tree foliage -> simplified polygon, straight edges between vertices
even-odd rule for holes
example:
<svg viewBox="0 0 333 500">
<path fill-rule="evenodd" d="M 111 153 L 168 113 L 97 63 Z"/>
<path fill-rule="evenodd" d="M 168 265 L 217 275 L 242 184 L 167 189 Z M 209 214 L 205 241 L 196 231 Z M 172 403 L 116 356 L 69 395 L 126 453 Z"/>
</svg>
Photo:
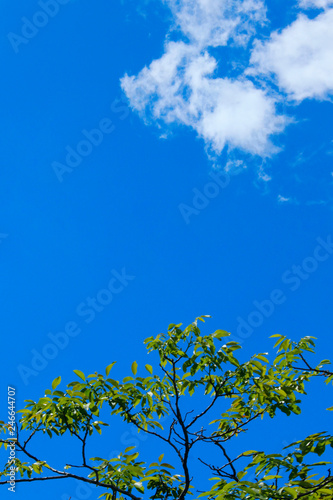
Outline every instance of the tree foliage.
<svg viewBox="0 0 333 500">
<path fill-rule="evenodd" d="M 308 361 L 309 354 L 314 352 L 314 337 L 305 337 L 296 342 L 276 334 L 276 357 L 270 364 L 266 353 L 254 355 L 247 362 L 239 362 L 235 352 L 241 348 L 238 342 L 228 341 L 229 332 L 218 330 L 212 334 L 202 335 L 197 323 L 206 317 L 201 317 L 184 329 L 179 325 L 170 324 L 167 333 L 145 339 L 148 352 L 155 353 L 156 364 L 140 367 L 134 360 L 131 375 L 120 381 L 109 376 L 115 362 L 107 366 L 105 375 L 97 373 L 86 376 L 79 370 L 73 370 L 77 378 L 60 391 L 61 377 L 55 379 L 52 385 L 38 401 L 27 400 L 23 407 L 15 441 L 17 456 L 14 463 L 7 462 L 2 472 L 0 484 L 7 484 L 10 467 L 15 465 L 18 482 L 75 478 L 99 487 L 104 500 L 148 498 L 182 500 L 188 495 L 216 500 L 247 499 L 274 499 L 289 500 L 302 498 L 312 500 L 332 498 L 333 481 L 328 462 L 320 458 L 328 446 L 333 447 L 333 437 L 326 432 L 318 432 L 294 443 L 284 449 L 282 453 L 268 454 L 260 450 L 246 450 L 234 457 L 232 439 L 246 431 L 253 421 L 267 416 L 273 419 L 279 412 L 300 415 L 300 397 L 305 394 L 305 385 L 314 377 L 322 377 L 327 384 L 333 380 L 333 373 L 322 367 L 330 362 L 326 359 L 313 368 Z M 164 454 L 154 457 L 152 463 L 143 461 L 134 447 L 127 448 L 115 458 L 87 457 L 88 438 L 95 433 L 101 434 L 107 423 L 101 420 L 102 408 L 112 415 L 117 415 L 128 424 L 159 441 L 159 448 L 172 457 L 172 465 L 163 460 Z M 45 439 L 69 433 L 77 441 L 80 448 L 81 462 L 75 465 L 65 464 L 61 471 L 31 452 L 33 437 L 38 433 L 45 433 Z M 202 477 L 211 479 L 211 489 L 204 491 L 197 491 L 199 482 L 191 476 L 190 461 L 195 456 L 202 465 Z M 195 451 L 204 445 L 213 449 L 215 464 L 202 459 Z M 4 436 L 0 444 L 6 448 L 10 441 Z M 5 434 L 9 427 L 2 421 L 0 429 Z"/>
</svg>

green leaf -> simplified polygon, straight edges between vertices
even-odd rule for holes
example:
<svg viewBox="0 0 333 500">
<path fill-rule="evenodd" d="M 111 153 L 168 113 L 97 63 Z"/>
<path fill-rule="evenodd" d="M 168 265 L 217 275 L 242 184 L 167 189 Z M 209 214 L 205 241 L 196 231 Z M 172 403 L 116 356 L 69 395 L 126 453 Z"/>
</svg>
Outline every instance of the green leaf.
<svg viewBox="0 0 333 500">
<path fill-rule="evenodd" d="M 196 318 L 196 320 L 201 320 L 199 321 L 204 322 L 206 321 L 202 318 L 208 318 L 212 317 L 208 315 L 203 315 L 201 316 Z"/>
<path fill-rule="evenodd" d="M 34 463 L 33 465 L 32 463 L 32 467 L 35 473 L 36 472 L 38 474 L 42 473 L 41 472 L 40 470 L 40 466 L 38 466 L 38 465 Z"/>
<path fill-rule="evenodd" d="M 93 425 L 99 434 L 103 434 L 102 433 L 100 426 L 97 424 L 99 423 L 95 423 L 94 421 Z"/>
<path fill-rule="evenodd" d="M 73 370 L 74 373 L 84 381 L 85 381 L 85 375 L 79 370 Z"/>
<path fill-rule="evenodd" d="M 106 497 L 105 498 L 105 500 L 112 500 L 112 494 L 108 493 L 105 493 L 101 494 L 98 498 Z"/>
<path fill-rule="evenodd" d="M 314 450 L 314 453 L 318 454 L 320 456 L 324 453 L 326 445 L 325 444 L 325 443 L 318 442 Z"/>
<path fill-rule="evenodd" d="M 280 490 L 282 494 L 282 491 L 284 491 L 290 494 L 293 498 L 297 498 L 298 493 L 292 488 L 289 487 L 285 487 Z"/>
<path fill-rule="evenodd" d="M 326 409 L 329 411 L 333 411 L 333 406 Z"/>
<path fill-rule="evenodd" d="M 162 462 L 164 455 L 165 454 L 161 454 L 158 459 L 160 463 Z"/>
<path fill-rule="evenodd" d="M 212 335 L 212 337 L 216 338 L 220 339 L 218 338 L 226 337 L 232 335 L 228 332 L 223 330 L 216 330 Z"/>
<path fill-rule="evenodd" d="M 146 363 L 145 367 L 148 372 L 152 375 L 153 373 L 153 367 L 151 365 L 147 364 Z"/>
<path fill-rule="evenodd" d="M 131 447 L 127 447 L 124 451 L 124 453 L 127 453 L 136 447 L 134 446 L 129 446 Z"/>
<path fill-rule="evenodd" d="M 126 456 L 125 459 L 126 463 L 129 464 L 129 463 L 134 461 L 139 455 L 139 454 L 137 451 L 136 453 Z"/>
<path fill-rule="evenodd" d="M 57 377 L 57 378 L 53 380 L 52 384 L 52 388 L 54 391 L 59 384 L 60 384 L 61 380 L 61 376 Z"/>
<path fill-rule="evenodd" d="M 273 347 L 275 348 L 276 347 L 282 342 L 286 339 L 286 337 L 281 335 L 278 335 L 279 339 L 274 345 Z"/>
<path fill-rule="evenodd" d="M 252 360 L 252 364 L 258 369 L 261 371 L 262 371 L 263 367 L 258 361 L 254 360 Z"/>
<path fill-rule="evenodd" d="M 132 372 L 135 376 L 137 372 L 138 365 L 136 361 L 135 360 L 132 364 L 131 368 L 132 370 Z"/>
<path fill-rule="evenodd" d="M 114 362 L 112 363 L 106 367 L 105 372 L 106 370 L 106 376 L 108 376 L 112 368 L 115 364 L 117 362 Z"/>
<path fill-rule="evenodd" d="M 257 355 L 256 358 L 267 363 L 269 363 L 269 361 L 265 356 L 261 355 Z"/>
</svg>

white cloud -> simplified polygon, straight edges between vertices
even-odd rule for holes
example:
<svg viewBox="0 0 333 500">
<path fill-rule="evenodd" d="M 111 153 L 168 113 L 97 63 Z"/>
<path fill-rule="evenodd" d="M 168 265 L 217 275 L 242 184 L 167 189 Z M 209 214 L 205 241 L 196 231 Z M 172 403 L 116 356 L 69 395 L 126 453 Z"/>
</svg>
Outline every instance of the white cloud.
<svg viewBox="0 0 333 500">
<path fill-rule="evenodd" d="M 183 33 L 189 39 L 192 44 L 196 44 L 202 47 L 226 45 L 231 38 L 237 43 L 242 45 L 248 41 L 249 37 L 255 33 L 255 27 L 257 23 L 264 23 L 266 19 L 266 9 L 263 0 L 164 0 L 171 10 L 174 16 L 176 24 Z"/>
<path fill-rule="evenodd" d="M 258 173 L 258 179 L 259 179 L 264 182 L 268 182 L 272 180 L 272 177 L 266 173 L 262 164 L 258 169 L 257 175 Z"/>
<path fill-rule="evenodd" d="M 332 5 L 333 5 L 333 0 L 300 0 L 299 4 L 301 8 L 307 9 L 312 8 L 327 8 Z"/>
<path fill-rule="evenodd" d="M 176 25 L 186 37 L 186 41 L 166 42 L 164 53 L 160 59 L 155 60 L 147 67 L 143 68 L 137 76 L 124 76 L 121 81 L 122 87 L 130 101 L 132 108 L 139 112 L 146 118 L 165 124 L 177 123 L 192 127 L 205 142 L 208 148 L 218 154 L 227 146 L 231 149 L 238 148 L 250 153 L 266 156 L 275 150 L 270 140 L 270 136 L 282 131 L 286 123 L 285 118 L 276 114 L 276 100 L 262 89 L 255 86 L 251 80 L 243 76 L 236 79 L 216 77 L 216 72 L 218 65 L 217 60 L 208 53 L 209 48 L 233 43 L 240 46 L 245 45 L 254 32 L 257 24 L 265 21 L 265 9 L 263 3 L 257 0 L 241 0 L 237 2 L 233 0 L 166 0 L 174 15 Z"/>
<path fill-rule="evenodd" d="M 229 172 L 233 175 L 236 175 L 243 171 L 247 169 L 247 165 L 245 164 L 243 160 L 228 160 L 224 168 L 225 172 Z"/>
<path fill-rule="evenodd" d="M 285 197 L 281 195 L 278 195 L 278 202 L 281 203 L 287 203 L 292 201 L 290 197 Z"/>
<path fill-rule="evenodd" d="M 162 120 L 169 124 L 175 122 L 192 127 L 213 151 L 220 153 L 227 144 L 231 149 L 238 148 L 251 153 L 265 156 L 274 149 L 269 140 L 269 136 L 282 130 L 286 119 L 276 115 L 274 100 L 262 90 L 255 87 L 251 81 L 244 78 L 233 79 L 213 77 L 217 65 L 216 60 L 206 52 L 202 54 L 191 50 L 190 46 L 180 42 L 172 42 L 167 45 L 163 56 L 141 71 L 137 77 L 125 76 L 122 80 L 122 86 L 128 97 L 133 108 L 156 120 Z"/>
<path fill-rule="evenodd" d="M 282 31 L 273 33 L 267 43 L 258 42 L 251 58 L 251 62 L 254 67 L 248 73 L 275 74 L 279 87 L 287 93 L 291 99 L 298 101 L 308 98 L 327 99 L 333 92 L 333 8 L 320 14 L 315 19 L 310 19 L 302 13 L 296 21 Z M 317 6 L 322 2 L 316 1 Z"/>
</svg>

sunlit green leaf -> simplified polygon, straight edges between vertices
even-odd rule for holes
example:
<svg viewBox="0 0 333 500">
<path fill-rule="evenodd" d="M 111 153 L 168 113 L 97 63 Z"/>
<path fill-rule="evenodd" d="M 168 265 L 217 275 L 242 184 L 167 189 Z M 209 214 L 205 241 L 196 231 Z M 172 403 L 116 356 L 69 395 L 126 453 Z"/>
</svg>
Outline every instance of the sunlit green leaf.
<svg viewBox="0 0 333 500">
<path fill-rule="evenodd" d="M 134 361 L 131 366 L 132 373 L 135 375 L 137 374 L 137 371 L 138 365 L 136 361 Z"/>
<path fill-rule="evenodd" d="M 73 370 L 74 373 L 84 381 L 85 381 L 85 376 L 82 371 L 78 370 Z"/>
<path fill-rule="evenodd" d="M 145 367 L 148 372 L 152 375 L 153 373 L 153 367 L 151 365 L 147 364 L 146 363 Z"/>
<path fill-rule="evenodd" d="M 55 390 L 57 386 L 61 383 L 61 376 L 58 376 L 57 378 L 53 380 L 52 385 L 52 389 Z"/>
<path fill-rule="evenodd" d="M 117 362 L 114 362 L 110 364 L 106 367 L 105 372 L 106 370 L 106 376 L 108 377 L 109 374 L 112 368 L 116 363 Z"/>
</svg>

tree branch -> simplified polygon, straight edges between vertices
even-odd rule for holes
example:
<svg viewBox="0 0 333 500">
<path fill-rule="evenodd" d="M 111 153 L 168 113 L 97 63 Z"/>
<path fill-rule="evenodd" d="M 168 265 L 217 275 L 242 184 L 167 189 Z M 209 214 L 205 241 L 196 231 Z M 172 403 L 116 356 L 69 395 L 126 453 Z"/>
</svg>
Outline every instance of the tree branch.
<svg viewBox="0 0 333 500">
<path fill-rule="evenodd" d="M 39 423 L 32 433 L 30 435 L 26 441 L 24 443 L 23 448 L 25 449 L 28 443 L 34 435 L 38 430 L 41 425 L 41 423 Z M 18 438 L 18 425 L 17 427 L 17 440 Z"/>
<path fill-rule="evenodd" d="M 199 419 L 202 417 L 212 408 L 219 396 L 216 392 L 212 402 L 211 403 L 208 407 L 195 417 L 193 419 L 186 427 L 188 429 Z"/>
<path fill-rule="evenodd" d="M 296 500 L 297 500 L 300 498 L 306 497 L 310 494 L 314 493 L 319 490 L 323 487 L 329 485 L 327 484 L 333 483 L 333 477 L 331 476 L 330 476 L 324 480 L 318 485 L 310 491 L 308 491 L 305 493 L 299 494 L 296 498 L 295 496 Z"/>
<path fill-rule="evenodd" d="M 221 443 L 217 442 L 213 443 L 218 446 L 222 451 L 225 457 L 228 461 L 228 464 L 231 468 L 233 473 L 232 476 L 236 482 L 239 482 L 239 479 L 238 479 L 236 470 L 233 464 L 233 462 L 228 455 L 225 449 L 222 445 Z"/>
<path fill-rule="evenodd" d="M 29 482 L 40 481 L 50 480 L 59 479 L 63 479 L 66 477 L 60 476 L 50 476 L 46 477 L 41 477 L 31 478 L 15 479 L 15 483 Z M 9 483 L 9 481 L 0 481 L 0 485 Z"/>
<path fill-rule="evenodd" d="M 44 466 L 55 473 L 59 475 L 59 478 L 71 478 L 106 488 L 108 488 L 119 493 L 123 495 L 129 496 L 133 500 L 142 500 L 136 496 L 131 493 L 121 489 L 111 484 L 103 483 L 99 481 L 90 479 L 70 473 L 60 471 L 54 468 L 47 464 Z M 45 463 L 44 461 L 40 460 L 27 451 L 19 442 L 16 442 L 16 445 L 30 458 L 37 462 Z M 26 482 L 40 480 L 44 480 L 44 478 L 28 478 L 16 480 L 16 482 L 21 482 L 25 481 Z M 58 477 L 58 476 L 51 476 L 52 479 Z M 7 484 L 7 480 L 6 482 L 0 484 Z M 90 467 L 86 465 L 87 468 L 91 468 Z"/>
<path fill-rule="evenodd" d="M 115 492 L 121 493 L 123 495 L 127 495 L 133 500 L 141 500 L 141 498 L 136 496 L 129 492 L 127 492 L 111 484 L 103 483 L 99 481 L 95 481 L 84 477 L 69 473 L 64 473 L 60 471 L 56 471 L 60 476 L 39 477 L 35 478 L 30 478 L 16 479 L 15 482 L 17 483 L 26 482 L 41 481 L 45 480 L 62 479 L 66 479 L 70 478 L 79 480 L 87 483 L 106 488 L 110 489 Z M 7 484 L 9 481 L 2 481 L 0 484 Z"/>
<path fill-rule="evenodd" d="M 176 422 L 174 422 L 170 427 L 170 431 L 169 436 L 170 437 L 166 438 L 162 436 L 156 432 L 145 429 L 137 422 L 136 421 L 132 415 L 128 414 L 131 423 L 137 427 L 139 429 L 146 433 L 154 436 L 159 438 L 170 445 L 176 452 L 181 461 L 182 457 L 179 450 L 178 449 L 171 440 L 171 429 Z"/>
<path fill-rule="evenodd" d="M 190 484 L 190 478 L 187 461 L 188 461 L 189 452 L 191 447 L 189 441 L 189 437 L 188 432 L 183 420 L 179 406 L 179 394 L 177 386 L 176 377 L 176 373 L 175 362 L 171 360 L 172 364 L 173 372 L 172 381 L 175 393 L 175 399 L 176 397 L 175 403 L 176 409 L 177 419 L 182 429 L 184 437 L 184 455 L 181 459 L 185 477 L 185 485 L 184 489 L 177 500 L 183 500 L 188 492 Z"/>
</svg>

